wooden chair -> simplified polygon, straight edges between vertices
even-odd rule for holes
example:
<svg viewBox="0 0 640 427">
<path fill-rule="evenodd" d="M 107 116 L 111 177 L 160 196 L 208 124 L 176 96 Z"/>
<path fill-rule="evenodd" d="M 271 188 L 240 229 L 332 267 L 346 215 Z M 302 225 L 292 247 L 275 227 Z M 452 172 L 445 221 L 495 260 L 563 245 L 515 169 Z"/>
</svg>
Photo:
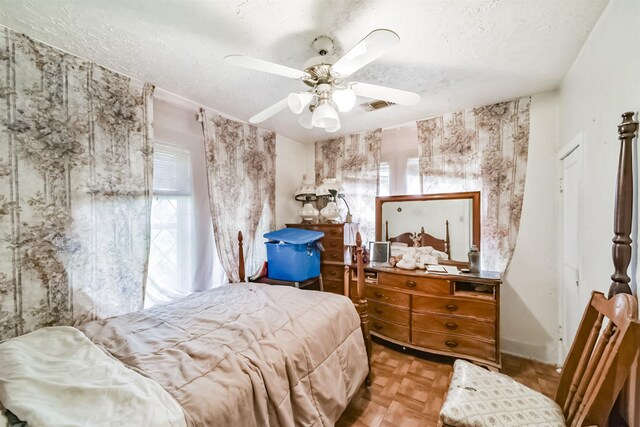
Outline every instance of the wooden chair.
<svg viewBox="0 0 640 427">
<path fill-rule="evenodd" d="M 640 346 L 639 324 L 637 320 L 637 303 L 635 298 L 628 294 L 618 294 L 607 300 L 602 293 L 594 292 L 580 324 L 563 369 L 555 396 L 553 400 L 516 382 L 507 376 L 491 372 L 461 360 L 455 362 L 453 376 L 447 397 L 440 414 L 441 423 L 445 426 L 465 427 L 534 425 L 538 426 L 605 426 L 614 404 L 627 378 Z"/>
</svg>

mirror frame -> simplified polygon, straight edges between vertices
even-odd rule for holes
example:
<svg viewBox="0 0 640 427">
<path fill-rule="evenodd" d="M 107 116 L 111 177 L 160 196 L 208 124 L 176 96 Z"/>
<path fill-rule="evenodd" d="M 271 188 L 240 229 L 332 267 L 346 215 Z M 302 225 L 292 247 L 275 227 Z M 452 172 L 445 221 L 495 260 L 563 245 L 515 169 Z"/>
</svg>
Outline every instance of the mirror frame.
<svg viewBox="0 0 640 427">
<path fill-rule="evenodd" d="M 470 199 L 472 202 L 472 243 L 481 249 L 480 242 L 481 229 L 480 206 L 480 191 L 466 192 L 430 194 L 410 195 L 396 195 L 392 196 L 376 197 L 375 213 L 376 219 L 375 231 L 376 241 L 383 241 L 382 230 L 382 208 L 384 203 L 390 202 L 444 200 Z"/>
</svg>

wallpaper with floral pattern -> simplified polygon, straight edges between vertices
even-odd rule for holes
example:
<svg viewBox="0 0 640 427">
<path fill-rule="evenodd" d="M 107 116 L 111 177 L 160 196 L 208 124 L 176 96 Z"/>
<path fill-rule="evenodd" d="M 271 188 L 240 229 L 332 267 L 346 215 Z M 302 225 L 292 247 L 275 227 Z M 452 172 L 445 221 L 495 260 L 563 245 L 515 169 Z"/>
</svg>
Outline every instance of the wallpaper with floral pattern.
<svg viewBox="0 0 640 427">
<path fill-rule="evenodd" d="M 254 273 L 266 259 L 266 251 L 263 234 L 275 229 L 275 144 L 276 134 L 245 123 L 228 119 L 212 111 L 201 109 L 201 119 L 204 134 L 210 206 L 217 250 L 226 275 L 231 283 L 239 281 L 238 268 L 238 252 L 237 239 L 238 231 L 242 231 L 244 239 L 245 271 L 247 275 Z"/>
<path fill-rule="evenodd" d="M 530 97 L 452 113 L 417 122 L 418 130 L 420 173 L 423 194 L 468 191 L 481 191 L 481 243 L 482 269 L 503 271 L 507 268 L 514 250 L 518 233 L 525 185 L 529 137 L 529 117 Z"/>
<path fill-rule="evenodd" d="M 315 175 L 316 185 L 320 185 L 323 179 L 335 177 L 344 189 L 346 201 L 349 205 L 354 222 L 359 223 L 359 230 L 365 242 L 375 240 L 375 199 L 378 193 L 382 130 L 376 130 L 315 142 Z M 337 202 L 346 215 L 346 208 L 342 201 Z"/>
<path fill-rule="evenodd" d="M 150 118 L 152 86 L 138 84 L 125 77 L 6 29 L 2 29 L 0 43 L 0 216 L 0 339 L 9 338 L 45 326 L 76 323 L 136 310 L 142 307 L 148 255 L 152 158 Z"/>
</svg>

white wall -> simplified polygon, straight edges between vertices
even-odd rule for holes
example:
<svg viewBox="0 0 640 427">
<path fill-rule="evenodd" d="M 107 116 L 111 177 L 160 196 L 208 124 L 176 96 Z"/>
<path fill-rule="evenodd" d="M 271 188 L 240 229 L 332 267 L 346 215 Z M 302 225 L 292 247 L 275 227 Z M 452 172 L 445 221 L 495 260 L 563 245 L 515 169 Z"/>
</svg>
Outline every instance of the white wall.
<svg viewBox="0 0 640 427">
<path fill-rule="evenodd" d="M 640 24 L 640 2 L 633 0 L 611 0 L 560 86 L 560 122 L 558 147 L 561 147 L 582 132 L 584 163 L 584 209 L 581 231 L 583 241 L 582 254 L 582 291 L 587 298 L 593 289 L 606 293 L 611 282 L 610 276 L 613 272 L 611 253 L 611 240 L 613 236 L 613 218 L 614 196 L 619 150 L 616 127 L 620 122 L 622 112 L 640 110 Z M 636 263 L 631 266 L 632 274 L 637 271 L 637 254 Z M 637 211 L 633 216 L 637 224 Z M 637 242 L 633 251 L 637 253 Z M 637 231 L 633 237 L 637 241 Z M 637 183 L 637 167 L 635 171 Z"/>
<path fill-rule="evenodd" d="M 640 110 L 640 24 L 640 3 L 636 0 L 611 0 L 561 84 L 559 115 L 560 119 L 558 148 L 582 133 L 583 163 L 584 167 L 583 222 L 580 227 L 582 239 L 582 299 L 586 300 L 594 289 L 606 294 L 611 282 L 610 276 L 613 272 L 611 253 L 616 177 L 620 144 L 617 138 L 616 126 L 620 123 L 623 112 Z M 638 170 L 637 161 L 634 167 L 635 203 L 633 241 L 633 257 L 629 271 L 632 280 L 631 287 L 636 292 L 639 272 L 638 263 Z M 633 380 L 629 390 L 634 390 L 622 401 L 631 402 L 625 411 L 629 425 L 638 425 L 640 418 L 640 406 L 634 404 L 640 391 L 638 370 L 630 376 Z M 637 139 L 633 145 L 637 156 Z"/>
<path fill-rule="evenodd" d="M 558 133 L 558 92 L 548 92 L 532 96 L 530 111 L 530 134 L 527 172 L 521 221 L 515 252 L 501 288 L 501 347 L 504 352 L 523 356 L 549 363 L 556 363 L 558 348 L 558 287 L 556 253 L 556 225 L 557 183 L 555 170 Z"/>
<path fill-rule="evenodd" d="M 313 163 L 314 161 L 314 144 L 306 144 L 295 141 L 277 134 L 276 141 L 276 229 L 283 228 L 286 223 L 299 223 L 300 219 L 296 212 L 301 208 L 301 203 L 294 200 L 293 196 L 295 189 L 300 185 L 304 173 L 313 181 L 314 177 Z"/>
</svg>

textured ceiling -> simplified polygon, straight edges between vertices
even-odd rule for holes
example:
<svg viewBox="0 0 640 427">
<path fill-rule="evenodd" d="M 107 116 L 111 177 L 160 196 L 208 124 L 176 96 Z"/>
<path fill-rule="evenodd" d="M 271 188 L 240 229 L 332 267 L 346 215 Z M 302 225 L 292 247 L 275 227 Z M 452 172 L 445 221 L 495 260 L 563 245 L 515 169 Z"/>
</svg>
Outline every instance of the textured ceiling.
<svg viewBox="0 0 640 427">
<path fill-rule="evenodd" d="M 230 54 L 244 54 L 298 68 L 314 53 L 310 43 L 319 35 L 327 35 L 335 39 L 338 56 L 375 28 L 388 28 L 399 34 L 401 41 L 399 47 L 353 75 L 350 79 L 419 92 L 423 99 L 416 107 L 394 106 L 376 112 L 366 112 L 359 108 L 341 115 L 343 126 L 338 135 L 379 127 L 387 127 L 461 108 L 488 104 L 557 88 L 606 5 L 608 0 L 434 0 L 415 1 L 383 0 L 297 0 L 0 0 L 0 23 L 44 42 L 133 77 L 153 83 L 158 87 L 244 120 L 286 96 L 289 92 L 304 89 L 304 84 L 281 77 L 233 67 L 223 63 L 223 57 Z M 260 125 L 298 141 L 312 141 L 325 138 L 329 135 L 320 129 L 308 130 L 298 125 L 295 114 L 286 110 Z"/>
</svg>

